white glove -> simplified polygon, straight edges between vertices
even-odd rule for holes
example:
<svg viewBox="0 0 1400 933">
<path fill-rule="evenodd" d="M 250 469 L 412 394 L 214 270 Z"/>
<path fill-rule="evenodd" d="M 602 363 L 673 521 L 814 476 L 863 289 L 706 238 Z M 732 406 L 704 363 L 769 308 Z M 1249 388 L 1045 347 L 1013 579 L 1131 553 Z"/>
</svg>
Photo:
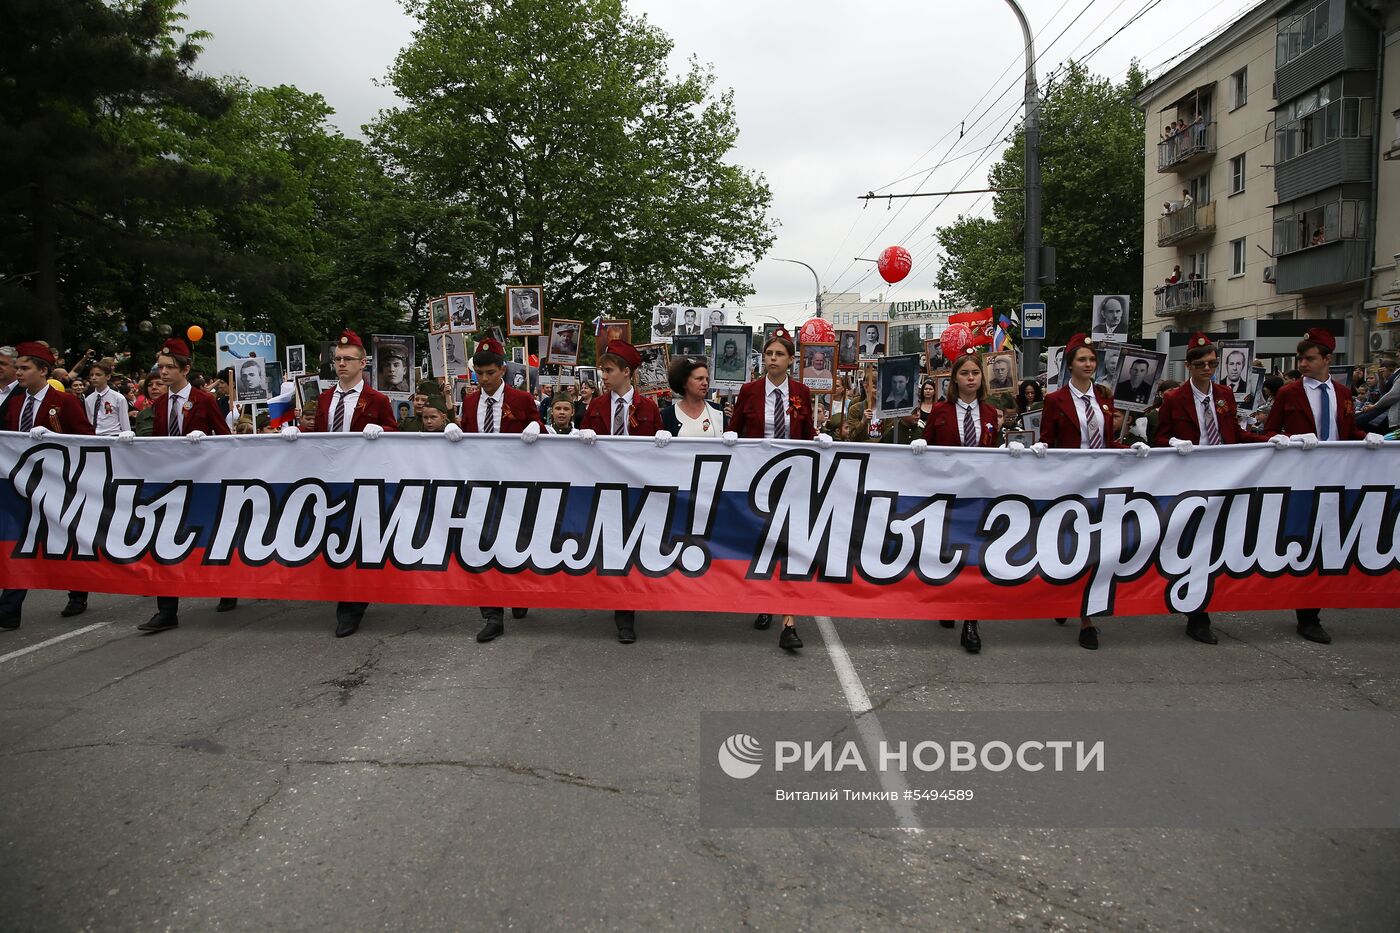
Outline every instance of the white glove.
<svg viewBox="0 0 1400 933">
<path fill-rule="evenodd" d="M 50 433 L 53 433 L 47 428 L 36 425 L 31 428 L 29 434 L 30 438 L 34 440 L 39 440 Z"/>
<path fill-rule="evenodd" d="M 1137 457 L 1142 458 L 1147 457 L 1151 448 L 1145 443 L 1140 441 L 1132 444 L 1131 448 Z"/>
<path fill-rule="evenodd" d="M 1364 439 L 1365 446 L 1370 449 L 1376 449 L 1380 448 L 1384 445 L 1385 441 L 1383 436 L 1377 433 L 1367 433 Z"/>
<path fill-rule="evenodd" d="M 540 427 L 538 422 L 532 421 L 521 431 L 519 436 L 521 441 L 526 444 L 532 444 L 540 437 Z"/>
<path fill-rule="evenodd" d="M 456 422 L 449 422 L 444 429 L 443 433 L 447 440 L 454 443 L 460 442 L 465 437 L 465 433 Z"/>
<path fill-rule="evenodd" d="M 376 440 L 384 433 L 384 429 L 380 425 L 373 423 L 365 424 L 363 431 L 364 436 L 370 440 Z"/>
<path fill-rule="evenodd" d="M 597 435 L 595 431 L 591 429 L 581 429 L 575 433 L 579 440 L 583 443 L 590 446 L 595 444 L 597 439 Z"/>
<path fill-rule="evenodd" d="M 1315 448 L 1319 445 L 1319 440 L 1315 433 L 1305 433 L 1291 436 L 1291 440 L 1300 444 L 1306 450 L 1310 450 Z"/>
<path fill-rule="evenodd" d="M 282 438 L 287 441 L 296 441 L 300 434 L 300 430 L 294 425 L 284 425 L 281 429 L 279 433 Z"/>
<path fill-rule="evenodd" d="M 1194 449 L 1194 444 L 1188 440 L 1173 437 L 1169 441 L 1169 445 L 1182 455 L 1189 455 Z"/>
<path fill-rule="evenodd" d="M 1049 447 L 1043 442 L 1038 442 L 1030 446 L 1031 450 L 1037 458 L 1044 458 Z"/>
<path fill-rule="evenodd" d="M 1012 441 L 1008 443 L 1007 448 L 1012 457 L 1020 457 L 1027 449 L 1025 445 L 1018 441 Z"/>
<path fill-rule="evenodd" d="M 730 431 L 725 431 L 722 435 L 722 440 L 725 446 L 731 447 L 737 445 L 738 436 L 736 432 Z"/>
<path fill-rule="evenodd" d="M 910 442 L 909 446 L 914 455 L 922 455 L 926 450 L 928 445 L 926 440 L 921 437 Z"/>
<path fill-rule="evenodd" d="M 127 430 L 119 433 L 117 437 L 120 442 L 126 443 L 130 443 L 134 441 L 136 437 L 134 431 Z"/>
<path fill-rule="evenodd" d="M 1291 440 L 1286 434 L 1278 434 L 1269 438 L 1268 442 L 1278 450 L 1286 449 L 1291 446 Z"/>
<path fill-rule="evenodd" d="M 189 432 L 185 436 L 186 440 L 191 443 L 197 443 L 203 440 L 207 436 L 204 432 L 197 430 Z"/>
<path fill-rule="evenodd" d="M 655 443 L 656 447 L 663 448 L 667 446 L 674 436 L 668 431 L 663 429 L 655 433 Z"/>
<path fill-rule="evenodd" d="M 816 435 L 815 440 L 818 445 L 821 449 L 830 449 L 834 443 L 833 437 L 823 432 Z"/>
</svg>

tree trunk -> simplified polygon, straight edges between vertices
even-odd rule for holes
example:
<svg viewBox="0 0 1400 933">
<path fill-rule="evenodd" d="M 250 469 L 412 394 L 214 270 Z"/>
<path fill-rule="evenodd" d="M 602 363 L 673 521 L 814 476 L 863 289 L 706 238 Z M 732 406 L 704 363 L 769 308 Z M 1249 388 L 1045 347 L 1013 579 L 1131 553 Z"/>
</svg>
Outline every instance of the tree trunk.
<svg viewBox="0 0 1400 933">
<path fill-rule="evenodd" d="M 52 180 L 47 172 L 42 172 L 38 181 L 33 187 L 33 205 L 36 272 L 35 283 L 41 334 L 42 338 L 58 351 L 63 348 L 63 323 L 57 301 L 57 236 L 52 197 Z"/>
</svg>

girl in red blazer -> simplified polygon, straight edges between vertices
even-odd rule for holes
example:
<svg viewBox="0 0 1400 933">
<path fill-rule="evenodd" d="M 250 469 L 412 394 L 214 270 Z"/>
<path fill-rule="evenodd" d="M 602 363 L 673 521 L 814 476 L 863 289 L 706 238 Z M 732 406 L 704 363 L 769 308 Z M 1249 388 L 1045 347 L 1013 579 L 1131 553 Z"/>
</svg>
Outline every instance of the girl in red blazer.
<svg viewBox="0 0 1400 933">
<path fill-rule="evenodd" d="M 789 378 L 789 368 L 795 353 L 795 347 L 787 331 L 780 327 L 769 336 L 762 350 L 766 377 L 746 383 L 741 389 L 730 422 L 730 431 L 741 437 L 811 440 L 815 438 L 815 423 L 810 388 Z M 779 641 L 779 648 L 794 651 L 803 647 L 792 615 L 785 614 Z M 764 612 L 756 617 L 753 627 L 766 630 L 771 624 L 772 615 Z"/>
<path fill-rule="evenodd" d="M 1124 447 L 1113 437 L 1114 409 L 1111 395 L 1092 381 L 1098 366 L 1098 355 L 1094 339 L 1080 332 L 1069 339 L 1065 350 L 1070 376 L 1069 383 L 1046 396 L 1041 423 L 1041 442 L 1052 448 L 1063 449 L 1116 449 Z M 1098 649 L 1098 633 L 1090 618 L 1082 617 L 1078 643 L 1085 649 Z M 1056 622 L 1062 624 L 1067 620 L 1059 617 Z"/>
<path fill-rule="evenodd" d="M 950 447 L 996 447 L 996 409 L 986 402 L 986 383 L 977 351 L 969 346 L 955 361 L 950 372 L 950 399 L 935 404 L 930 413 L 923 437 L 927 444 Z M 977 620 L 964 620 L 959 642 L 968 653 L 978 653 L 982 645 Z M 954 628 L 954 620 L 940 620 L 944 628 Z"/>
</svg>

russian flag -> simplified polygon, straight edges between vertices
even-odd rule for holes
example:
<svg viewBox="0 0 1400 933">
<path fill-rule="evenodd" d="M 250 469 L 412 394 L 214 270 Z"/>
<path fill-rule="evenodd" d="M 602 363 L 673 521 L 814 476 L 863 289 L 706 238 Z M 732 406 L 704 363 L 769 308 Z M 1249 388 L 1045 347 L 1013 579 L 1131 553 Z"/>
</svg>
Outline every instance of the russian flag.
<svg viewBox="0 0 1400 933">
<path fill-rule="evenodd" d="M 295 412 L 295 385 L 291 381 L 283 384 L 281 393 L 267 402 L 271 427 L 279 428 L 292 422 Z"/>
</svg>

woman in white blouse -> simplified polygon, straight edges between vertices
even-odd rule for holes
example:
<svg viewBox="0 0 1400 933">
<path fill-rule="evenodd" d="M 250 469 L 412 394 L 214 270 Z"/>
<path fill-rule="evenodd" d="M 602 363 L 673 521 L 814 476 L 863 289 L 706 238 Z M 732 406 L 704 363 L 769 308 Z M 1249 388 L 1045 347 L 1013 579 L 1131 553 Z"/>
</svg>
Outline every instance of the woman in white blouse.
<svg viewBox="0 0 1400 933">
<path fill-rule="evenodd" d="M 672 361 L 668 370 L 669 386 L 678 399 L 661 412 L 662 426 L 675 437 L 699 437 L 720 438 L 724 430 L 723 414 L 705 400 L 709 393 L 710 379 L 706 361 L 700 357 L 679 356 Z"/>
</svg>

